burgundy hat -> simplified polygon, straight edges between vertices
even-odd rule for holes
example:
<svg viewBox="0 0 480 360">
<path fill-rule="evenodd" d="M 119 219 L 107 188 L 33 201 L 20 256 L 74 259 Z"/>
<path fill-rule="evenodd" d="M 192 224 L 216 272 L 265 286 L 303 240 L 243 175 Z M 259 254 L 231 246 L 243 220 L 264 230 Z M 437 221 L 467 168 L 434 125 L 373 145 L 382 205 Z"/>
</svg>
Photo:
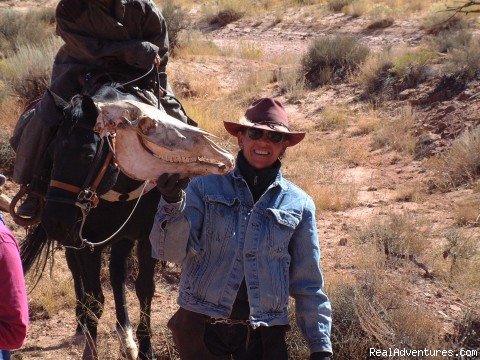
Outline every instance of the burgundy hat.
<svg viewBox="0 0 480 360">
<path fill-rule="evenodd" d="M 288 123 L 288 117 L 282 104 L 278 101 L 271 98 L 263 98 L 253 102 L 246 112 L 244 117 L 240 119 L 239 123 L 224 121 L 224 127 L 231 135 L 236 136 L 238 132 L 251 127 L 272 131 L 284 133 L 286 134 L 289 141 L 289 146 L 293 146 L 302 141 L 305 136 L 305 132 L 294 132 L 289 130 Z"/>
</svg>

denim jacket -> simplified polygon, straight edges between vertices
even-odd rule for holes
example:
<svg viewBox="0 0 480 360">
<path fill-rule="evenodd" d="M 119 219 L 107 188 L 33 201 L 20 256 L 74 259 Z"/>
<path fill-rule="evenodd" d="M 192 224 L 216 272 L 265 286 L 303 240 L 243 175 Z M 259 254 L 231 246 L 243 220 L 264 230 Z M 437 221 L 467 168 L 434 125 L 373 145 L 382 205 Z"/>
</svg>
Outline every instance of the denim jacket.
<svg viewBox="0 0 480 360">
<path fill-rule="evenodd" d="M 245 276 L 250 307 L 250 322 L 253 327 L 289 324 L 287 310 L 289 295 L 295 298 L 297 321 L 312 352 L 323 351 L 331 352 L 330 332 L 331 328 L 331 305 L 323 290 L 323 278 L 319 263 L 320 257 L 314 202 L 305 192 L 278 174 L 276 179 L 255 204 L 249 189 L 239 171 L 237 167 L 233 172 L 226 175 L 210 175 L 193 179 L 187 188 L 182 200 L 177 203 L 169 204 L 161 199 L 150 236 L 153 258 L 183 264 L 178 303 L 182 308 L 217 318 L 228 318 L 242 280 Z"/>
</svg>

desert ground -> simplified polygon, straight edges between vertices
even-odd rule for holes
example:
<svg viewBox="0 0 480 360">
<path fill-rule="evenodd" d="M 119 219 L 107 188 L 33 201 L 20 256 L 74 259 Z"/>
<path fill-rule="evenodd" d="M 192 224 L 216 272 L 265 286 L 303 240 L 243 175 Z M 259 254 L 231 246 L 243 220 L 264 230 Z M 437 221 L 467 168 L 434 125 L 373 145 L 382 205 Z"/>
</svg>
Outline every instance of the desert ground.
<svg viewBox="0 0 480 360">
<path fill-rule="evenodd" d="M 480 358 L 480 135 L 480 22 L 476 12 L 451 17 L 443 2 L 398 0 L 310 1 L 184 1 L 157 3 L 181 29 L 166 71 L 174 89 L 189 114 L 205 129 L 218 135 L 233 152 L 238 148 L 222 127 L 222 121 L 238 118 L 253 99 L 269 95 L 283 102 L 294 129 L 307 131 L 306 141 L 288 151 L 282 165 L 285 175 L 306 190 L 315 200 L 326 290 L 332 301 L 334 359 L 367 359 L 367 348 L 479 350 L 478 355 L 461 359 Z M 29 294 L 31 323 L 25 345 L 14 353 L 14 359 L 81 359 L 84 340 L 74 337 L 75 324 L 73 283 L 65 263 L 62 247 L 56 249 L 54 266 Z M 169 263 L 165 268 L 158 267 L 152 317 L 154 345 L 159 359 L 178 359 L 165 323 L 175 311 L 180 268 Z M 102 360 L 123 358 L 116 336 L 113 300 L 106 266 L 102 275 L 107 306 L 99 324 L 99 355 Z M 11 174 L 11 151 L 5 149 L 7 136 L 11 132 L 24 101 L 12 85 L 0 94 L 2 139 L 0 165 L 4 173 Z M 0 1 L 0 12 L 23 14 L 40 9 L 50 14 L 56 1 Z M 21 46 L 5 49 L 0 65 L 0 85 L 5 89 L 23 74 L 9 72 L 9 62 L 21 53 Z M 289 336 L 292 359 L 308 359 L 308 351 L 295 328 Z M 127 293 L 134 325 L 139 317 L 131 268 L 132 276 Z M 344 53 L 366 52 L 356 60 L 341 58 L 341 47 L 351 46 Z M 20 242 L 26 232 L 5 215 Z M 19 187 L 9 180 L 2 191 L 12 197 Z M 347 35 L 354 39 L 352 45 L 341 41 Z M 322 42 L 325 38 L 333 41 L 333 50 Z M 330 62 L 318 54 L 330 51 Z M 41 60 L 48 64 L 54 57 Z"/>
</svg>

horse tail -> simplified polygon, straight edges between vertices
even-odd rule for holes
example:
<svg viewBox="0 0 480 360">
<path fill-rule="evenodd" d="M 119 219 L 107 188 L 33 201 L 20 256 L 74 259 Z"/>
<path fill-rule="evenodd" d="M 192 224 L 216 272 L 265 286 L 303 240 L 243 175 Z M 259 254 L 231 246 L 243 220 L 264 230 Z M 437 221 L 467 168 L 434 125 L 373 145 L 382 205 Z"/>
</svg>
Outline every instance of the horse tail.
<svg viewBox="0 0 480 360">
<path fill-rule="evenodd" d="M 34 284 L 36 285 L 40 279 L 47 265 L 49 258 L 52 258 L 52 267 L 53 263 L 54 241 L 50 240 L 47 235 L 41 224 L 39 224 L 31 231 L 27 235 L 20 245 L 20 254 L 24 273 L 26 274 L 32 270 L 35 281 Z"/>
</svg>

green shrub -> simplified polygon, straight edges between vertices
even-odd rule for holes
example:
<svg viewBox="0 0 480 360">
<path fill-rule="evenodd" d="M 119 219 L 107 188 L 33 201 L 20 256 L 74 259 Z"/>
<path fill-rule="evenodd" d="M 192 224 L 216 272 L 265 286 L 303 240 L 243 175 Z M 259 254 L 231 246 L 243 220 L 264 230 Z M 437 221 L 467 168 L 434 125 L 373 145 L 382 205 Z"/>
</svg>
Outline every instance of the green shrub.
<svg viewBox="0 0 480 360">
<path fill-rule="evenodd" d="M 189 17 L 186 10 L 172 0 L 164 0 L 162 6 L 162 14 L 165 19 L 167 26 L 169 39 L 169 43 L 170 51 L 174 52 L 178 44 L 178 36 L 181 30 L 185 30 L 188 26 L 189 21 Z"/>
<path fill-rule="evenodd" d="M 42 43 L 37 45 L 22 45 L 14 55 L 4 60 L 0 65 L 0 80 L 4 82 L 12 94 L 25 102 L 29 102 L 41 96 L 50 83 L 51 71 L 54 57 L 62 43 L 61 39 L 57 37 L 50 37 Z"/>
<path fill-rule="evenodd" d="M 366 58 L 369 52 L 366 46 L 359 44 L 358 39 L 347 35 L 336 35 L 317 38 L 312 42 L 306 54 L 302 59 L 302 72 L 308 85 L 313 88 L 341 79 L 344 79 L 347 74 L 357 69 Z"/>
<path fill-rule="evenodd" d="M 30 11 L 24 14 L 17 11 L 9 10 L 0 10 L 0 51 L 7 55 L 17 50 L 21 46 L 28 44 L 33 45 L 41 43 L 46 38 L 53 33 L 53 29 L 49 25 L 51 22 L 51 17 L 47 10 L 35 11 Z"/>
</svg>

